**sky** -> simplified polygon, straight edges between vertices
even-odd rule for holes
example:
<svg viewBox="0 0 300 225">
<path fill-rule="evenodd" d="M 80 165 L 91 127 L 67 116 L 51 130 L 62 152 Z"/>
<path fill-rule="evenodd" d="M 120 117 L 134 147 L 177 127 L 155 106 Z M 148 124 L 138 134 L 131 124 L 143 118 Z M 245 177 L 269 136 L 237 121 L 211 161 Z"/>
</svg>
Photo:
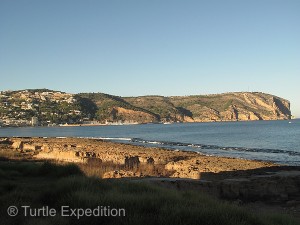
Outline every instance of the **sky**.
<svg viewBox="0 0 300 225">
<path fill-rule="evenodd" d="M 220 93 L 240 91 L 256 91 L 270 93 L 290 100 L 293 115 L 300 117 L 300 0 L 147 0 L 44 0 L 0 0 L 0 90 L 14 90 L 34 88 L 45 88 L 73 93 L 88 92 L 102 92 L 120 96 L 162 95 L 169 96 Z"/>
</svg>

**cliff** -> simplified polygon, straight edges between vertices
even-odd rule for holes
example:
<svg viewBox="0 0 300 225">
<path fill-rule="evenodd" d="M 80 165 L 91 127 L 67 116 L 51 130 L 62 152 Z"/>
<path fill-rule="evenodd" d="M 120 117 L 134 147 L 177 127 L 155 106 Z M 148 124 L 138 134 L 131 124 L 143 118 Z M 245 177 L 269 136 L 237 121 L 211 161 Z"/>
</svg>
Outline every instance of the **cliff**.
<svg viewBox="0 0 300 225">
<path fill-rule="evenodd" d="M 201 122 L 224 121 L 237 121 L 260 120 L 282 120 L 291 118 L 290 105 L 289 101 L 273 95 L 255 92 L 237 92 L 235 93 L 230 93 L 210 95 L 180 96 L 167 97 L 161 96 L 150 96 L 128 97 L 123 98 L 99 93 L 95 94 L 81 94 L 79 95 L 87 97 L 93 101 L 99 109 L 98 113 L 96 117 L 100 120 L 113 121 L 121 121 L 145 123 L 154 122 Z"/>
<path fill-rule="evenodd" d="M 149 96 L 125 98 L 126 101 L 135 106 L 146 109 L 158 115 L 161 121 L 199 122 L 224 121 L 237 121 L 260 120 L 282 120 L 291 118 L 290 103 L 289 101 L 273 95 L 262 93 L 236 92 L 238 93 L 230 93 L 211 95 L 187 96 L 166 97 L 156 96 Z"/>
<path fill-rule="evenodd" d="M 37 117 L 40 125 L 67 123 L 82 123 L 92 120 L 102 122 L 145 123 L 168 122 L 203 122 L 226 121 L 275 120 L 285 120 L 291 118 L 290 103 L 289 101 L 273 95 L 256 92 L 241 92 L 207 95 L 179 96 L 173 96 L 169 97 L 157 96 L 120 97 L 102 93 L 91 93 L 67 94 L 63 92 L 41 89 L 33 90 L 9 91 L 0 93 L 0 126 L 11 126 L 11 124 L 30 124 L 31 117 Z"/>
</svg>

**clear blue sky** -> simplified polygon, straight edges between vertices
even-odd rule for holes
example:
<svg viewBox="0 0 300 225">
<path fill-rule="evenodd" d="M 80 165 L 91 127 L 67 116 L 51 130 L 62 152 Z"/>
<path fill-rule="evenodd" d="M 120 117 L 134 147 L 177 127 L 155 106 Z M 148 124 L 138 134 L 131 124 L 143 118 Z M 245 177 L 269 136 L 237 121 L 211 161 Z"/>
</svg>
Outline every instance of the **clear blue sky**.
<svg viewBox="0 0 300 225">
<path fill-rule="evenodd" d="M 50 0 L 46 1 L 36 0 L 0 0 L 0 90 L 9 90 L 32 88 L 48 88 L 72 93 L 85 92 L 102 92 L 124 96 L 130 96 L 156 94 L 163 95 L 184 95 L 218 93 L 237 91 L 261 91 L 277 95 L 289 99 L 292 104 L 292 113 L 300 118 L 300 0 L 294 0 L 185 0 L 117 0 L 95 1 L 83 0 Z"/>
</svg>

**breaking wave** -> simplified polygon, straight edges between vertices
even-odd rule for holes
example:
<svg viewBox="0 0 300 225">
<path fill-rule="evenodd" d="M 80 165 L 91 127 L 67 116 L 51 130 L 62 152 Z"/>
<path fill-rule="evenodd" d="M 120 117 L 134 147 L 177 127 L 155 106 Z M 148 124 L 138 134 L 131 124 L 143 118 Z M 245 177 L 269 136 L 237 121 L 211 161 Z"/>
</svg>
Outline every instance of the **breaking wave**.
<svg viewBox="0 0 300 225">
<path fill-rule="evenodd" d="M 174 149 L 175 151 L 177 146 L 185 150 L 199 152 L 201 152 L 201 148 L 203 150 L 221 150 L 230 152 L 230 151 L 234 152 L 238 152 L 269 153 L 273 153 L 286 154 L 290 156 L 300 156 L 300 152 L 292 151 L 288 150 L 276 149 L 253 148 L 241 147 L 233 147 L 213 145 L 188 143 L 167 141 L 148 140 L 140 138 L 120 137 L 88 137 L 91 139 L 106 140 L 115 142 L 128 143 L 140 145 L 151 146 L 156 147 L 169 148 L 167 147 Z M 64 137 L 56 137 L 59 138 L 66 138 Z M 79 137 L 82 138 L 87 138 L 85 137 Z"/>
<path fill-rule="evenodd" d="M 218 150 L 228 151 L 247 152 L 253 152 L 272 153 L 276 153 L 287 154 L 291 156 L 300 156 L 300 152 L 290 151 L 289 150 L 273 149 L 252 148 L 240 147 L 228 147 L 215 145 L 197 144 L 187 143 L 177 142 L 163 141 L 159 141 L 147 140 L 139 138 L 127 138 L 133 143 L 139 143 L 148 145 L 152 145 L 168 147 L 168 146 L 173 147 L 181 147 L 195 151 L 199 151 L 200 149 L 207 150 L 211 149 Z"/>
</svg>

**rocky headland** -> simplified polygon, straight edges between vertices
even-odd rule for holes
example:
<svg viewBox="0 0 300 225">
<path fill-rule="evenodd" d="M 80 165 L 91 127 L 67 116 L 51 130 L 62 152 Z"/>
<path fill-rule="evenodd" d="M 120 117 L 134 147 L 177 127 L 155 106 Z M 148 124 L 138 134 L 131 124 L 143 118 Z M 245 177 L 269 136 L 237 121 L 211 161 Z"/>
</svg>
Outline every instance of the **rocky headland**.
<svg viewBox="0 0 300 225">
<path fill-rule="evenodd" d="M 37 89 L 33 90 L 7 91 L 0 92 L 0 126 L 35 126 L 39 125 L 46 126 L 51 126 L 61 124 L 79 124 L 83 125 L 108 124 L 129 124 L 179 122 L 203 122 L 236 121 L 271 120 L 282 120 L 291 119 L 290 103 L 288 100 L 269 94 L 257 92 L 238 92 L 219 94 L 206 95 L 174 96 L 167 97 L 163 96 L 154 96 L 122 97 L 101 93 L 91 93 L 69 94 L 63 92 L 44 89 Z"/>
<path fill-rule="evenodd" d="M 146 96 L 130 98 L 124 98 L 131 104 L 158 114 L 160 119 L 169 121 L 192 122 L 206 122 L 229 121 L 242 121 L 265 120 L 282 120 L 291 118 L 290 103 L 289 101 L 276 96 L 263 93 L 253 92 L 236 92 L 234 93 L 230 93 L 207 95 L 183 96 L 164 97 L 160 96 Z"/>
</svg>

